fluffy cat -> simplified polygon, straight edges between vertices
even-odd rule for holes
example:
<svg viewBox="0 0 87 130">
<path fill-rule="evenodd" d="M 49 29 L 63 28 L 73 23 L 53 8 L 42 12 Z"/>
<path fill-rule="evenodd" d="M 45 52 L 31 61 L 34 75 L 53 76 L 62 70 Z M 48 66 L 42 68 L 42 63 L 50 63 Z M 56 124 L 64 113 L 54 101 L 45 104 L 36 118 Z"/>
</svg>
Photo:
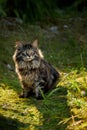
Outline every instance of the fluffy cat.
<svg viewBox="0 0 87 130">
<path fill-rule="evenodd" d="M 43 55 L 40 49 L 38 49 L 38 40 L 36 39 L 31 45 L 30 43 L 22 44 L 21 42 L 17 42 L 16 44 L 16 48 L 15 52 L 13 56 L 13 58 L 15 65 L 15 70 L 17 74 L 19 79 L 22 86 L 23 91 L 21 95 L 20 96 L 20 97 L 25 98 L 29 96 L 29 95 L 33 93 L 36 97 L 37 99 L 41 99 L 42 97 L 41 91 L 43 91 L 43 93 L 44 93 L 51 89 L 55 87 L 56 83 L 59 78 L 59 73 L 55 70 L 53 66 L 44 60 Z"/>
</svg>

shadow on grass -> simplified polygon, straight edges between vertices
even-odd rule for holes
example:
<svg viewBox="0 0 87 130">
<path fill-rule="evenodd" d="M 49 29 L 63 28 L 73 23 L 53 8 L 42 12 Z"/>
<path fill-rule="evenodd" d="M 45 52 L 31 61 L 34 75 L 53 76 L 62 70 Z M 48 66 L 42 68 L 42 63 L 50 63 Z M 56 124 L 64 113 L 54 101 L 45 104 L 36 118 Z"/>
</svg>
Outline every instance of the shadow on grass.
<svg viewBox="0 0 87 130">
<path fill-rule="evenodd" d="M 0 114 L 0 130 L 19 130 L 19 128 L 23 127 L 27 124 L 25 124 L 21 122 L 16 119 L 11 119 L 13 118 L 6 117 Z"/>
<path fill-rule="evenodd" d="M 66 98 L 67 90 L 63 88 L 60 88 L 60 90 L 58 92 L 54 93 L 55 94 L 51 97 L 50 97 L 48 105 L 48 114 L 46 111 L 47 115 L 47 117 L 44 112 L 44 117 L 45 119 L 43 123 L 45 125 L 44 129 L 49 129 L 50 127 L 50 130 L 55 130 L 53 129 L 58 130 L 65 130 L 67 126 L 67 124 L 63 124 L 59 125 L 59 122 L 66 118 L 68 118 L 70 114 L 69 111 L 69 107 L 67 105 L 67 99 Z"/>
<path fill-rule="evenodd" d="M 43 119 L 40 119 L 41 122 L 42 120 L 42 125 L 33 126 L 36 128 L 34 129 L 43 130 L 66 130 L 67 126 L 67 122 L 66 124 L 60 123 L 60 124 L 58 123 L 65 119 L 70 117 L 70 110 L 68 106 L 67 105 L 67 100 L 66 96 L 67 94 L 67 90 L 65 88 L 61 87 L 59 87 L 61 88 L 50 97 L 44 100 L 39 100 L 31 99 L 31 103 L 35 105 L 39 112 L 43 115 Z M 28 106 L 28 104 L 30 103 L 26 102 Z"/>
</svg>

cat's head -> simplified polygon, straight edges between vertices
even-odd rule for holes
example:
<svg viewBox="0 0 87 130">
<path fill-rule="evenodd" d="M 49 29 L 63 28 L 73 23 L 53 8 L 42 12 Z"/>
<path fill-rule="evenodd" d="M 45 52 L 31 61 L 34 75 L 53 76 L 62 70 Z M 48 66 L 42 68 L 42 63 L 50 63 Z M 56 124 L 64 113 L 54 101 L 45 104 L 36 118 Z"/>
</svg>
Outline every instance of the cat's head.
<svg viewBox="0 0 87 130">
<path fill-rule="evenodd" d="M 42 52 L 41 52 L 39 48 L 38 50 L 38 40 L 37 39 L 32 42 L 34 43 L 28 44 L 30 43 L 24 44 L 20 43 L 22 42 L 17 42 L 16 45 L 16 60 L 18 61 L 22 60 L 20 61 L 29 62 L 30 62 L 34 60 L 39 58 L 43 58 Z"/>
</svg>

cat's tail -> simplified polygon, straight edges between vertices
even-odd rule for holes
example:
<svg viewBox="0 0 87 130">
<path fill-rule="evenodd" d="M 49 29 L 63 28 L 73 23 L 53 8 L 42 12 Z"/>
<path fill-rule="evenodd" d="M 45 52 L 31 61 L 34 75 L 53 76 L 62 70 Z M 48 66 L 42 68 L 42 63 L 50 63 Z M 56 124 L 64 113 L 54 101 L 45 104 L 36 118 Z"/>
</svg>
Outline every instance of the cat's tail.
<svg viewBox="0 0 87 130">
<path fill-rule="evenodd" d="M 53 82 L 57 81 L 58 80 L 60 76 L 59 72 L 54 69 L 53 74 L 54 77 Z"/>
<path fill-rule="evenodd" d="M 50 90 L 56 87 L 56 85 L 60 77 L 60 73 L 51 65 L 50 66 L 50 74 L 48 84 L 47 89 Z"/>
</svg>

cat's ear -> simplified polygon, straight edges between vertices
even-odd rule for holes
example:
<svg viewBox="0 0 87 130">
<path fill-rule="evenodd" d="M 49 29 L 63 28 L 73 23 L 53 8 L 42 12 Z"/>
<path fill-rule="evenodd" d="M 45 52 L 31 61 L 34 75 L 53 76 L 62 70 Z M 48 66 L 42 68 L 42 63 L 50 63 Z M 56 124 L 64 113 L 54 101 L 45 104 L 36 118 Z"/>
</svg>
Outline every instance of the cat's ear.
<svg viewBox="0 0 87 130">
<path fill-rule="evenodd" d="M 19 41 L 17 41 L 15 47 L 18 48 L 22 48 L 23 46 L 23 44 Z"/>
<path fill-rule="evenodd" d="M 38 46 L 38 39 L 35 39 L 32 44 L 33 46 L 33 47 L 37 48 Z"/>
</svg>

